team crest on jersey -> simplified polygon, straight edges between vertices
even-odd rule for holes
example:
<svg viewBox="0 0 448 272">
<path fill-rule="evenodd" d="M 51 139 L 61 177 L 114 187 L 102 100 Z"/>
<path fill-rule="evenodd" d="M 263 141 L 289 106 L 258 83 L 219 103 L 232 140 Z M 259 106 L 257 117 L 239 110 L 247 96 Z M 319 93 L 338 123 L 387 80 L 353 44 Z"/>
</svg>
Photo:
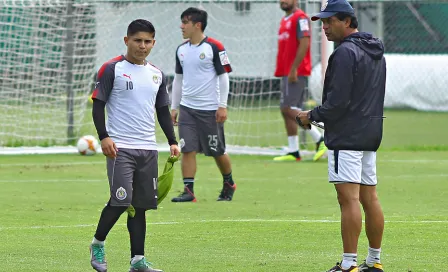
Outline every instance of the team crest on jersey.
<svg viewBox="0 0 448 272">
<path fill-rule="evenodd" d="M 116 197 L 118 200 L 122 200 L 126 199 L 127 195 L 127 194 L 126 190 L 122 187 L 121 187 L 117 189 L 116 193 Z"/>
<path fill-rule="evenodd" d="M 291 25 L 291 21 L 288 20 L 286 23 L 285 27 L 286 29 L 290 29 Z"/>
<path fill-rule="evenodd" d="M 181 53 L 180 52 L 179 61 L 181 66 L 183 66 L 184 55 Z"/>
<path fill-rule="evenodd" d="M 326 8 L 328 4 L 328 0 L 321 6 L 321 11 L 324 11 Z"/>
<path fill-rule="evenodd" d="M 185 146 L 185 141 L 182 137 L 179 141 L 179 147 L 182 148 Z"/>
<path fill-rule="evenodd" d="M 156 84 L 160 84 L 161 82 L 161 78 L 159 76 L 155 75 L 154 74 L 153 79 L 154 83 Z"/>
<path fill-rule="evenodd" d="M 205 54 L 203 53 L 201 53 L 199 57 L 202 61 L 205 57 Z"/>
</svg>

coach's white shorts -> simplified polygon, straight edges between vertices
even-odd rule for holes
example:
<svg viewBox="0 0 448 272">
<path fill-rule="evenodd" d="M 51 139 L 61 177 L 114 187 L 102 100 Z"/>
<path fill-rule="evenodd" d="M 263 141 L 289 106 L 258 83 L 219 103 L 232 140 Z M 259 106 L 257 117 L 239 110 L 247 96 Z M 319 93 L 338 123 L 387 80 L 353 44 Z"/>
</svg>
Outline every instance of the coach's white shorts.
<svg viewBox="0 0 448 272">
<path fill-rule="evenodd" d="M 376 152 L 370 151 L 360 151 L 338 150 L 336 151 L 332 150 L 328 150 L 328 170 L 329 182 L 334 183 L 357 183 L 363 185 L 368 185 L 373 186 L 377 184 L 376 167 Z"/>
</svg>

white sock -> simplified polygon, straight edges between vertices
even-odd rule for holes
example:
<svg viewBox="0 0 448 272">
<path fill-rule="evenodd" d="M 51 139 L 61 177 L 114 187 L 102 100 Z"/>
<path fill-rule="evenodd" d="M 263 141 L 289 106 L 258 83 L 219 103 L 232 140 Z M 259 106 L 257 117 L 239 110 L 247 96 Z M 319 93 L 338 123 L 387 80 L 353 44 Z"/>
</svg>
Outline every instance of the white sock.
<svg viewBox="0 0 448 272">
<path fill-rule="evenodd" d="M 299 151 L 299 140 L 298 135 L 294 135 L 296 136 L 288 136 L 288 142 L 289 152 L 294 152 Z"/>
<path fill-rule="evenodd" d="M 104 247 L 105 241 L 100 241 L 98 240 L 94 237 L 92 241 L 92 244 L 96 244 L 103 245 Z"/>
<path fill-rule="evenodd" d="M 381 248 L 377 249 L 369 247 L 368 250 L 368 254 L 366 260 L 366 264 L 370 267 L 371 267 L 376 263 L 381 263 L 380 260 L 380 258 Z"/>
<path fill-rule="evenodd" d="M 343 256 L 343 260 L 341 264 L 342 269 L 347 270 L 351 267 L 357 265 L 357 254 L 355 253 L 344 253 Z"/>
<path fill-rule="evenodd" d="M 313 126 L 312 125 L 311 130 L 308 131 L 314 142 L 316 143 L 322 138 L 322 134 L 317 127 Z"/>
<path fill-rule="evenodd" d="M 144 258 L 144 256 L 142 255 L 136 255 L 132 258 L 131 263 L 132 265 L 138 262 Z"/>
</svg>

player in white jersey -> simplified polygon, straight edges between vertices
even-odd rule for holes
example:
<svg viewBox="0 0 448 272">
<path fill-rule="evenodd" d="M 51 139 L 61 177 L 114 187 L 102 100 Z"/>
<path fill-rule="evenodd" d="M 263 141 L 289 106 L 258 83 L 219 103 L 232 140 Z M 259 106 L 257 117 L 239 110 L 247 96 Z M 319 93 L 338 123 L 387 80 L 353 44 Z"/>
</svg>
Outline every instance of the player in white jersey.
<svg viewBox="0 0 448 272">
<path fill-rule="evenodd" d="M 155 43 L 155 27 L 148 21 L 140 19 L 134 21 L 128 26 L 127 35 L 124 39 L 127 49 L 126 55 L 117 57 L 105 63 L 98 72 L 96 86 L 92 96 L 93 100 L 93 119 L 101 144 L 103 154 L 107 156 L 107 171 L 110 187 L 110 198 L 106 206 L 103 210 L 90 248 L 91 252 L 91 265 L 97 271 L 107 271 L 107 263 L 105 258 L 104 243 L 107 235 L 121 215 L 130 207 L 135 209 L 135 216 L 128 215 L 127 224 L 130 237 L 131 251 L 131 265 L 130 272 L 156 272 L 161 270 L 151 268 L 151 264 L 144 258 L 144 248 L 146 233 L 146 225 L 145 210 L 157 208 L 157 187 L 158 169 L 157 160 L 158 156 L 155 135 L 155 114 L 168 140 L 170 147 L 171 156 L 180 156 L 180 151 L 176 139 L 169 109 L 169 97 L 167 92 L 165 76 L 163 72 L 145 60 Z M 105 121 L 105 106 L 108 114 L 106 129 Z"/>
<path fill-rule="evenodd" d="M 182 163 L 182 172 L 184 184 L 184 192 L 171 200 L 175 202 L 196 202 L 194 191 L 194 179 L 196 172 L 196 154 L 201 153 L 214 158 L 223 178 L 223 186 L 217 201 L 231 201 L 236 188 L 232 175 L 232 170 L 229 156 L 225 151 L 224 123 L 227 118 L 227 102 L 229 90 L 229 79 L 228 74 L 231 70 L 230 63 L 223 45 L 219 41 L 203 35 L 207 24 L 207 12 L 196 8 L 188 8 L 181 15 L 183 38 L 189 40 L 179 46 L 176 52 L 176 66 L 172 92 L 172 106 L 171 115 L 173 123 L 177 125 L 178 109 L 180 112 L 178 126 L 183 156 Z"/>
</svg>

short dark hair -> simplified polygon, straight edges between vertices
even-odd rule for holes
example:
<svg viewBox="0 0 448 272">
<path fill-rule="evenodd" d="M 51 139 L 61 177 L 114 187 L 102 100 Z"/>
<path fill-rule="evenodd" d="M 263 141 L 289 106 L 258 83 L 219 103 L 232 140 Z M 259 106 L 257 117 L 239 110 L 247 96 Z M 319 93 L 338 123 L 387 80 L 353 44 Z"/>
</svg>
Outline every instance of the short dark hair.
<svg viewBox="0 0 448 272">
<path fill-rule="evenodd" d="M 185 17 L 187 17 L 189 21 L 192 21 L 193 23 L 194 24 L 199 22 L 200 24 L 201 22 L 201 28 L 204 32 L 207 25 L 207 19 L 208 15 L 206 11 L 204 10 L 199 9 L 197 8 L 191 7 L 187 9 L 181 14 L 181 20 Z"/>
<path fill-rule="evenodd" d="M 137 33 L 138 32 L 147 32 L 154 35 L 152 36 L 155 37 L 155 28 L 152 23 L 146 20 L 142 19 L 138 19 L 133 21 L 129 24 L 127 31 L 127 36 L 131 36 Z"/>
<path fill-rule="evenodd" d="M 342 21 L 346 19 L 346 18 L 350 18 L 351 22 L 349 26 L 349 27 L 354 29 L 358 28 L 358 21 L 356 16 L 352 14 L 339 12 L 334 15 L 338 20 Z"/>
</svg>

